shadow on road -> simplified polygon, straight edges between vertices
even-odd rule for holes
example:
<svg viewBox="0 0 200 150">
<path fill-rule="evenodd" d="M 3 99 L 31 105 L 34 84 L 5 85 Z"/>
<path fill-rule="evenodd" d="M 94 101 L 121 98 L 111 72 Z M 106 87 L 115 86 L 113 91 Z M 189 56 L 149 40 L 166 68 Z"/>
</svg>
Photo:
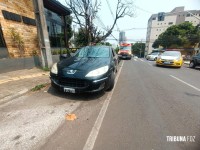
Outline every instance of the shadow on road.
<svg viewBox="0 0 200 150">
<path fill-rule="evenodd" d="M 152 65 L 159 68 L 163 68 L 174 69 L 181 69 L 183 66 L 181 68 L 177 67 L 169 66 L 163 66 L 154 64 Z"/>
<path fill-rule="evenodd" d="M 47 91 L 48 93 L 58 97 L 65 98 L 71 100 L 86 101 L 96 100 L 102 97 L 107 93 L 103 91 L 92 93 L 74 93 L 76 94 L 70 93 L 65 93 L 61 91 L 59 91 L 50 86 Z"/>
<path fill-rule="evenodd" d="M 184 93 L 188 96 L 195 97 L 200 97 L 200 95 L 190 93 L 186 92 Z"/>
<path fill-rule="evenodd" d="M 190 68 L 188 65 L 186 68 L 194 70 L 196 70 L 200 71 L 200 67 Z"/>
</svg>

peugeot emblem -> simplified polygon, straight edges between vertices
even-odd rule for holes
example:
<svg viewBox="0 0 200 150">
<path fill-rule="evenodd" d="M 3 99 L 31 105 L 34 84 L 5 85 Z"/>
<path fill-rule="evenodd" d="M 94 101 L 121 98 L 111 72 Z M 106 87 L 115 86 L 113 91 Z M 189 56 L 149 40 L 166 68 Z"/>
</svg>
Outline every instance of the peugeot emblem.
<svg viewBox="0 0 200 150">
<path fill-rule="evenodd" d="M 67 70 L 67 74 L 74 74 L 76 71 L 77 70 Z"/>
</svg>

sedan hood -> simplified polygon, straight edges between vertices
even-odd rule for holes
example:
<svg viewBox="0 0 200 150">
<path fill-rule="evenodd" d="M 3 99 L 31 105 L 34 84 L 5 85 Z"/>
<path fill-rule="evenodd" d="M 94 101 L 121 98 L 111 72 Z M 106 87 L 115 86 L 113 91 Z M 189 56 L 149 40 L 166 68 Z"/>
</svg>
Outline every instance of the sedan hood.
<svg viewBox="0 0 200 150">
<path fill-rule="evenodd" d="M 176 56 L 162 56 L 159 58 L 167 60 L 171 60 L 178 59 L 180 57 Z"/>
<path fill-rule="evenodd" d="M 75 76 L 77 75 L 80 76 L 85 76 L 88 72 L 99 68 L 107 65 L 110 64 L 110 58 L 84 58 L 73 57 L 66 59 L 59 62 L 58 65 L 58 73 L 62 76 L 68 76 L 67 74 L 67 70 L 74 70 L 77 72 L 73 75 Z"/>
</svg>

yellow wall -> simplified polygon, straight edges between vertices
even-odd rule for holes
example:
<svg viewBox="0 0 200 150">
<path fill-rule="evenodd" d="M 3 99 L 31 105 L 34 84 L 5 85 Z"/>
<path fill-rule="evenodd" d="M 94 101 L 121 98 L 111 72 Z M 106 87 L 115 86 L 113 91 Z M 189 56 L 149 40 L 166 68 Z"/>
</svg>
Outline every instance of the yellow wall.
<svg viewBox="0 0 200 150">
<path fill-rule="evenodd" d="M 10 55 L 10 57 L 20 57 L 20 51 L 16 43 L 15 44 L 11 36 L 11 28 L 15 28 L 13 29 L 20 35 L 23 40 L 24 44 L 24 50 L 23 48 L 24 53 L 23 56 L 31 56 L 33 51 L 36 50 L 38 51 L 39 50 L 38 45 L 37 34 L 37 30 L 36 26 L 28 25 L 23 23 L 23 20 L 22 22 L 18 22 L 10 20 L 4 19 L 2 12 L 2 10 L 5 10 L 16 14 L 34 19 L 35 19 L 34 10 L 32 0 L 0 0 L 0 21 L 2 28 L 3 33 L 7 48 Z"/>
</svg>

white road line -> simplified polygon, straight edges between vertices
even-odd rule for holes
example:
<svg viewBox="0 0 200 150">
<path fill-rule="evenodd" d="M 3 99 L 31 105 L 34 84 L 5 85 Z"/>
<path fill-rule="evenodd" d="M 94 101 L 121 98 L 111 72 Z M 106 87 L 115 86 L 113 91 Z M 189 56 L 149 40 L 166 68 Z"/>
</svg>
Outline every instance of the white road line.
<svg viewBox="0 0 200 150">
<path fill-rule="evenodd" d="M 182 80 L 172 75 L 170 75 L 171 77 L 187 85 L 200 92 L 200 89 Z"/>
<path fill-rule="evenodd" d="M 84 146 L 83 150 L 92 150 L 93 148 L 97 137 L 102 124 L 104 118 L 108 107 L 114 91 L 116 86 L 113 89 L 108 95 L 105 101 L 104 102 L 100 112 L 97 118 L 93 127 L 87 140 L 85 145 Z M 116 85 L 120 74 L 124 63 L 124 61 L 123 61 L 120 69 L 118 73 L 115 82 L 116 80 L 116 84 L 114 85 Z"/>
</svg>

